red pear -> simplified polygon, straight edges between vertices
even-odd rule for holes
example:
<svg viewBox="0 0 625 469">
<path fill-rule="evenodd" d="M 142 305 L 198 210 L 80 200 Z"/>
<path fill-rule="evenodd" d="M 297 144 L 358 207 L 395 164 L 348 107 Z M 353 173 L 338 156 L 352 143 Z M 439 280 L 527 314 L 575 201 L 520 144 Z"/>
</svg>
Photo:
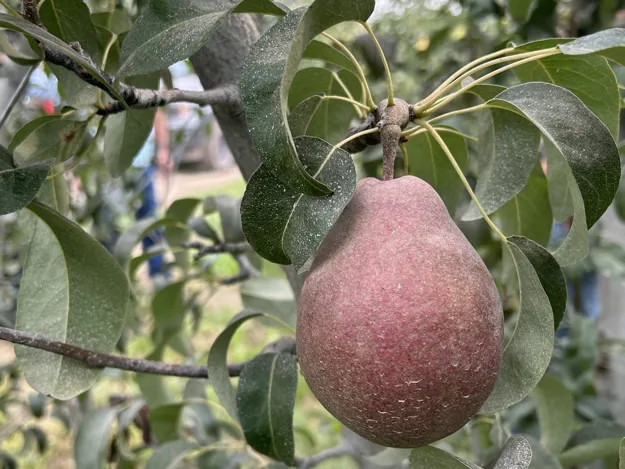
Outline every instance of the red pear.
<svg viewBox="0 0 625 469">
<path fill-rule="evenodd" d="M 342 423 L 368 440 L 390 447 L 418 447 L 441 439 L 455 432 L 477 413 L 493 389 L 502 358 L 503 312 L 497 288 L 481 258 L 452 220 L 442 200 L 431 186 L 418 178 L 408 176 L 386 182 L 371 178 L 359 181 L 352 199 L 319 248 L 300 295 L 297 330 L 297 352 L 303 375 L 315 396 Z"/>
</svg>

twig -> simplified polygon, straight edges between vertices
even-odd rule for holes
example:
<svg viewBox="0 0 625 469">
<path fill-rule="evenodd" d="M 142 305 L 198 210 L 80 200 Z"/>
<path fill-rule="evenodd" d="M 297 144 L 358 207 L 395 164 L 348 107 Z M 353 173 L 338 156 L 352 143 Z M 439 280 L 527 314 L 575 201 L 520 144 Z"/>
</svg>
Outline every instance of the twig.
<svg viewBox="0 0 625 469">
<path fill-rule="evenodd" d="M 336 458 L 344 456 L 354 456 L 354 450 L 350 445 L 343 441 L 335 446 L 322 451 L 315 455 L 308 457 L 295 457 L 295 464 L 297 469 L 310 469 L 320 464 L 328 459 Z"/>
<path fill-rule="evenodd" d="M 208 378 L 207 366 L 170 364 L 150 360 L 126 357 L 97 352 L 61 342 L 51 340 L 39 334 L 20 331 L 0 326 L 0 339 L 12 343 L 43 350 L 77 360 L 92 368 L 102 368 L 106 367 L 120 369 L 135 372 L 171 376 L 195 378 Z M 242 364 L 234 364 L 231 370 L 229 366 L 230 376 L 238 376 L 242 368 Z"/>
<path fill-rule="evenodd" d="M 208 245 L 198 242 L 186 242 L 182 247 L 186 249 L 194 249 L 199 250 L 194 257 L 196 261 L 208 255 L 213 254 L 227 253 L 234 254 L 242 254 L 251 250 L 251 246 L 247 242 L 233 243 L 223 243 Z"/>
<path fill-rule="evenodd" d="M 13 109 L 20 99 L 27 87 L 31 76 L 33 72 L 37 67 L 39 65 L 33 65 L 27 72 L 24 76 L 22 80 L 15 91 L 11 99 L 0 118 L 0 130 L 4 126 Z"/>
<path fill-rule="evenodd" d="M 246 255 L 242 254 L 237 255 L 233 254 L 233 256 L 237 262 L 239 266 L 239 273 L 233 277 L 225 278 L 218 281 L 222 285 L 231 285 L 242 282 L 254 276 L 260 275 L 258 271 L 251 263 Z"/>
</svg>

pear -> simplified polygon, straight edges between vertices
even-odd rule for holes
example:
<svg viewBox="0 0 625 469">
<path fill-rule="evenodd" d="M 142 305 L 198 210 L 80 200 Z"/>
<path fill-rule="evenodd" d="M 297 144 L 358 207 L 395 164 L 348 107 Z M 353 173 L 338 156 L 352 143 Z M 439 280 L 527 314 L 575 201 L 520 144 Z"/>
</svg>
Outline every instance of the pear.
<svg viewBox="0 0 625 469">
<path fill-rule="evenodd" d="M 302 290 L 297 321 L 297 352 L 302 373 L 311 390 L 325 408 L 346 426 L 366 439 L 385 446 L 412 448 L 432 443 L 455 432 L 477 413 L 493 389 L 502 359 L 503 315 L 498 289 L 481 258 L 452 220 L 442 200 L 428 183 L 415 177 L 406 176 L 388 181 L 367 178 L 359 181 L 352 199 L 320 246 Z"/>
</svg>

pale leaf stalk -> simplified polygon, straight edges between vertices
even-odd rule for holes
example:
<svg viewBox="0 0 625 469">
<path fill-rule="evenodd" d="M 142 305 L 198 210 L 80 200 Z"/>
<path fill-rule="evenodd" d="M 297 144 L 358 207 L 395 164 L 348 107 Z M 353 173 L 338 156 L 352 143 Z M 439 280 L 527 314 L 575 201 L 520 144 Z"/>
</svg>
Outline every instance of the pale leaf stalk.
<svg viewBox="0 0 625 469">
<path fill-rule="evenodd" d="M 372 95 L 363 70 L 355 57 L 347 47 L 340 41 L 324 31 L 323 35 L 334 43 L 352 62 L 355 66 L 357 70 L 359 78 L 364 87 L 366 91 L 366 96 L 362 98 L 365 99 L 365 103 L 368 104 L 369 109 L 372 110 L 376 108 L 376 104 L 373 100 Z"/>
<path fill-rule="evenodd" d="M 342 89 L 346 95 L 353 103 L 356 111 L 360 118 L 365 119 L 370 107 L 366 105 L 357 101 L 338 74 L 338 73 L 333 71 L 332 74 L 334 79 L 339 85 Z M 364 90 L 363 95 L 364 97 Z"/>
<path fill-rule="evenodd" d="M 400 148 L 403 158 L 404 166 L 404 170 L 405 174 L 409 174 L 409 157 L 407 149 L 405 143 L 401 143 L 403 144 L 400 144 Z"/>
<path fill-rule="evenodd" d="M 18 12 L 14 9 L 4 0 L 0 0 L 0 5 L 6 9 L 8 13 L 12 15 L 13 16 L 21 18 L 22 17 L 19 12 Z"/>
<path fill-rule="evenodd" d="M 458 165 L 453 155 L 435 128 L 423 119 L 419 119 L 417 123 L 426 129 L 439 145 L 449 160 L 453 167 L 479 211 L 488 225 L 496 234 L 500 238 L 504 244 L 507 244 L 506 236 L 502 233 L 490 218 L 481 205 L 466 178 L 462 170 Z"/>
<path fill-rule="evenodd" d="M 381 46 L 374 33 L 370 25 L 365 22 L 360 23 L 363 25 L 373 42 L 379 54 L 382 61 L 385 72 L 386 79 L 387 83 L 388 95 L 388 99 L 387 104 L 391 107 L 394 103 L 394 89 L 392 81 L 392 77 L 388 63 L 384 53 Z"/>
<path fill-rule="evenodd" d="M 435 126 L 434 128 L 439 132 L 451 133 L 473 141 L 477 141 L 477 138 L 463 133 L 455 129 Z M 416 136 L 427 132 L 427 130 L 421 127 L 414 127 L 404 132 L 403 131 L 402 136 L 405 140 L 409 140 Z"/>
<path fill-rule="evenodd" d="M 554 48 L 536 51 L 526 52 L 493 59 L 481 64 L 477 64 L 461 73 L 462 69 L 457 72 L 451 77 L 433 93 L 429 97 L 415 105 L 415 112 L 421 112 L 427 109 L 427 107 L 456 86 L 460 86 L 463 80 L 484 69 L 504 63 L 540 56 L 548 52 L 557 51 L 559 54 L 559 49 Z M 508 51 L 515 49 L 506 49 Z"/>
<path fill-rule="evenodd" d="M 118 37 L 116 34 L 112 34 L 112 36 L 104 51 L 101 67 L 103 71 L 106 67 L 106 66 L 111 49 L 115 42 L 117 41 Z M 98 88 L 96 96 L 96 106 L 101 110 L 104 106 L 102 98 L 102 90 Z"/>
<path fill-rule="evenodd" d="M 419 107 L 426 103 L 430 103 L 434 101 L 442 94 L 442 90 L 446 88 L 451 83 L 455 81 L 458 77 L 471 70 L 482 63 L 509 53 L 515 50 L 511 47 L 486 55 L 475 60 L 464 66 L 454 73 L 426 98 L 414 106 Z"/>
<path fill-rule="evenodd" d="M 445 106 L 459 96 L 465 93 L 470 89 L 492 78 L 497 75 L 521 65 L 545 58 L 553 55 L 560 54 L 559 50 L 551 50 L 551 51 L 542 53 L 542 54 L 533 56 L 508 65 L 487 74 L 477 79 L 458 91 L 436 102 L 433 106 L 428 109 L 422 114 L 428 115 Z"/>
<path fill-rule="evenodd" d="M 437 116 L 427 121 L 431 124 L 438 121 L 457 115 L 465 114 L 466 113 L 475 112 L 487 108 L 487 104 L 482 104 L 474 106 L 453 111 Z"/>
<path fill-rule="evenodd" d="M 346 102 L 352 104 L 358 113 L 360 116 L 363 109 L 368 111 L 369 107 L 353 99 L 341 96 L 333 95 L 326 95 L 321 98 L 323 100 L 334 100 Z"/>
</svg>

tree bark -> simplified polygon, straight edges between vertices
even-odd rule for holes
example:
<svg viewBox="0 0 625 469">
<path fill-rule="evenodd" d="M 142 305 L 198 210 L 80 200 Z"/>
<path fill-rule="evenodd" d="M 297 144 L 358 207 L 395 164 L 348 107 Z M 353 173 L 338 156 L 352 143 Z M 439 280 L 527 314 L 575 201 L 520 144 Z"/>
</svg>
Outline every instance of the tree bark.
<svg viewBox="0 0 625 469">
<path fill-rule="evenodd" d="M 230 15 L 228 21 L 214 34 L 206 45 L 190 58 L 203 87 L 209 89 L 232 83 L 239 83 L 242 68 L 246 57 L 252 46 L 260 37 L 259 27 L 255 17 L 249 14 Z M 233 156 L 246 182 L 261 163 L 249 132 L 242 103 L 231 106 L 213 106 L 214 113 Z M 292 267 L 288 266 L 284 270 L 297 300 L 299 299 L 304 277 L 297 275 Z"/>
</svg>

